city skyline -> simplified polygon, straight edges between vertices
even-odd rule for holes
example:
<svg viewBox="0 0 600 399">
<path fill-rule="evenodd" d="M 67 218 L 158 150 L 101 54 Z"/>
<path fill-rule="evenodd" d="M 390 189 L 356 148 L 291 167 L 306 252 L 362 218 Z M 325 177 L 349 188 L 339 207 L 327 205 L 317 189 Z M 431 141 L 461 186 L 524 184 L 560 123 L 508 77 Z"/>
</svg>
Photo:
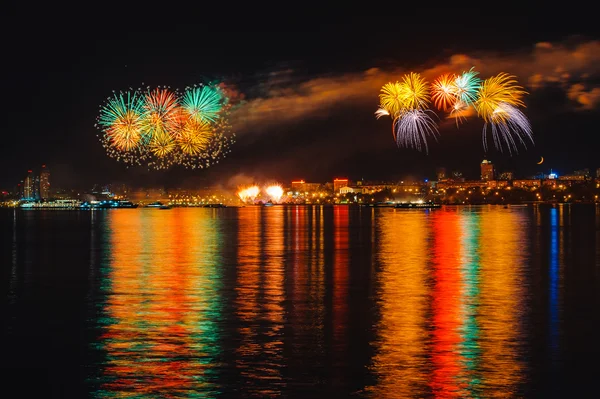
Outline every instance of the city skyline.
<svg viewBox="0 0 600 399">
<path fill-rule="evenodd" d="M 287 187 L 293 187 L 298 184 L 322 184 L 333 181 L 335 186 L 337 180 L 344 182 L 363 182 L 367 184 L 391 183 L 401 181 L 420 182 L 452 180 L 486 181 L 491 180 L 514 180 L 551 178 L 575 176 L 586 176 L 590 178 L 600 178 L 600 168 L 585 168 L 560 171 L 550 168 L 539 169 L 535 174 L 526 175 L 519 171 L 500 169 L 491 160 L 483 159 L 479 166 L 479 176 L 472 173 L 465 174 L 460 170 L 443 167 L 436 168 L 435 173 L 426 175 L 400 177 L 396 179 L 366 179 L 362 176 L 342 174 L 329 177 L 322 177 L 311 181 L 302 177 L 296 177 L 289 180 L 281 180 L 263 176 L 254 177 L 249 175 L 239 174 L 225 180 L 209 182 L 205 184 L 167 185 L 156 184 L 150 185 L 139 182 L 129 182 L 118 179 L 107 179 L 87 182 L 81 185 L 66 186 L 53 184 L 54 187 L 60 190 L 71 190 L 94 191 L 95 187 L 107 187 L 115 184 L 141 188 L 190 189 L 195 189 L 203 187 L 224 187 L 228 189 L 232 189 L 253 184 L 281 184 Z M 23 179 L 16 179 L 14 184 L 0 188 L 5 193 L 19 194 L 21 198 L 37 200 L 50 198 L 50 168 L 44 163 L 39 169 L 29 169 Z M 58 176 L 53 174 L 53 180 Z M 57 180 L 61 181 L 59 175 Z"/>
</svg>

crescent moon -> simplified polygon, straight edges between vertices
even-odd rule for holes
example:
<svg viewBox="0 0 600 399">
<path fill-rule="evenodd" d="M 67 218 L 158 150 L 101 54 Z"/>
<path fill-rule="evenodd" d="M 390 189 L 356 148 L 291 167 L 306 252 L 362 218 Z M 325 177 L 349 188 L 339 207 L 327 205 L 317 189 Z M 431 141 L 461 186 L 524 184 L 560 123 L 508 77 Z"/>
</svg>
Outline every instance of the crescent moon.
<svg viewBox="0 0 600 399">
<path fill-rule="evenodd" d="M 538 165 L 543 163 L 544 159 L 542 155 L 541 158 L 541 160 L 537 163 Z"/>
</svg>

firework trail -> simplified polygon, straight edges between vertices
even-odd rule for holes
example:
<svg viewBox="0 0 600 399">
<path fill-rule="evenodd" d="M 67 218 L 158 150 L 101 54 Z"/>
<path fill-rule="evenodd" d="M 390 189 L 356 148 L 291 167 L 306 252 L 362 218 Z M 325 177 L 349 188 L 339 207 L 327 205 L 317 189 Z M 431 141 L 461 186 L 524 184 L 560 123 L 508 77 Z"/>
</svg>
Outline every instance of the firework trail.
<svg viewBox="0 0 600 399">
<path fill-rule="evenodd" d="M 420 151 L 423 147 L 428 154 L 427 136 L 433 136 L 437 141 L 437 135 L 439 135 L 436 123 L 426 111 L 415 109 L 407 112 L 397 122 L 397 145 L 401 147 L 411 147 Z"/>
<path fill-rule="evenodd" d="M 485 122 L 483 130 L 483 140 L 484 150 L 487 151 L 487 135 L 488 131 L 491 133 L 495 147 L 502 152 L 505 146 L 511 155 L 513 152 L 518 153 L 517 142 L 527 148 L 526 140 L 534 144 L 532 128 L 528 119 L 519 109 L 512 105 L 507 103 L 500 103 L 490 117 L 488 122 Z"/>
</svg>

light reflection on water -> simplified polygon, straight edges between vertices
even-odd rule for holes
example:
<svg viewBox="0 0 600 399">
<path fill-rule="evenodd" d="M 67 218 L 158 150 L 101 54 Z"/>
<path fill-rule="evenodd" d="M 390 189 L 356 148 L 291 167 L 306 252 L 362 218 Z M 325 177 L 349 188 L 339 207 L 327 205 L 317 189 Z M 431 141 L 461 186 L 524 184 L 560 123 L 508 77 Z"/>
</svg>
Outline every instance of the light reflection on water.
<svg viewBox="0 0 600 399">
<path fill-rule="evenodd" d="M 221 209 L 121 210 L 94 213 L 42 212 L 0 214 L 7 239 L 2 248 L 7 282 L 4 286 L 4 361 L 26 369 L 37 355 L 65 360 L 61 369 L 85 364 L 84 380 L 68 382 L 98 397 L 287 397 L 450 398 L 568 396 L 579 388 L 592 386 L 594 372 L 583 365 L 600 354 L 597 331 L 600 326 L 600 207 L 446 207 L 433 211 L 314 206 L 277 206 Z M 57 329 L 40 329 L 38 325 L 58 325 Z M 41 345 L 49 339 L 52 347 Z"/>
<path fill-rule="evenodd" d="M 219 272 L 219 252 L 222 245 L 214 218 L 181 217 L 180 213 L 116 212 L 110 217 L 111 241 L 111 256 L 105 283 L 106 301 L 101 322 L 104 326 L 99 344 L 106 353 L 103 382 L 97 396 L 147 396 L 168 393 L 175 395 L 197 390 L 212 394 L 215 390 L 213 370 L 219 350 L 220 289 Z"/>
</svg>

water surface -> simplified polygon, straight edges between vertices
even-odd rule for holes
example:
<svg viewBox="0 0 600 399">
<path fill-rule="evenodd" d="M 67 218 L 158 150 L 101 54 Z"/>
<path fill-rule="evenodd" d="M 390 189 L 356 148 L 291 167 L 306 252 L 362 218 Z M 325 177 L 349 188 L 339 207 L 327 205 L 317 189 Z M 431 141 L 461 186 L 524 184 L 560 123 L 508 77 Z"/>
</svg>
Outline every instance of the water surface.
<svg viewBox="0 0 600 399">
<path fill-rule="evenodd" d="M 600 207 L 595 205 L 446 207 L 436 210 L 402 210 L 340 206 L 281 206 L 213 209 L 195 208 L 76 211 L 0 210 L 2 270 L 2 373 L 25 395 L 33 389 L 47 397 L 176 397 L 241 398 L 298 397 L 417 398 L 572 397 L 583 393 L 596 396 L 600 349 Z"/>
</svg>

